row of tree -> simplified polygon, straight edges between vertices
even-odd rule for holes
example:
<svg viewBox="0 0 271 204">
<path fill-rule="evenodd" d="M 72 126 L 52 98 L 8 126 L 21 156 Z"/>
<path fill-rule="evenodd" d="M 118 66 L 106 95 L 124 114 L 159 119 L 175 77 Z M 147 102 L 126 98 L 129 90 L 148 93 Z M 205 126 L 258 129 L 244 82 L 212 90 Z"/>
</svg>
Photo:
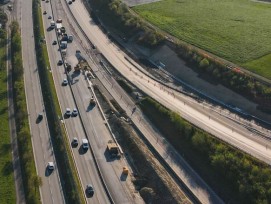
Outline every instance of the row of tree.
<svg viewBox="0 0 271 204">
<path fill-rule="evenodd" d="M 150 98 L 147 98 L 140 102 L 140 106 L 143 111 L 151 121 L 177 150 L 193 167 L 226 202 L 235 203 L 271 203 L 271 170 L 269 166 L 227 144 L 194 126 L 183 119 L 176 113 L 169 110 Z"/>
<path fill-rule="evenodd" d="M 15 114 L 17 137 L 20 157 L 20 161 L 22 172 L 22 176 L 24 188 L 26 202 L 31 204 L 32 203 L 40 203 L 40 195 L 38 189 L 42 182 L 40 177 L 37 175 L 35 166 L 33 153 L 32 148 L 31 136 L 29 127 L 26 100 L 24 84 L 22 59 L 21 40 L 20 30 L 19 26 L 17 22 L 12 22 L 11 27 L 11 48 L 13 76 L 13 85 Z"/>
<path fill-rule="evenodd" d="M 211 76 L 211 79 L 216 81 L 246 97 L 256 102 L 260 105 L 259 108 L 271 111 L 271 87 L 261 83 L 251 76 L 243 72 L 238 68 L 234 68 L 228 67 L 220 62 L 217 61 L 213 58 L 203 53 L 201 53 L 186 45 L 180 44 L 176 44 L 176 51 L 180 57 L 189 63 L 194 67 L 197 72 Z"/>
<path fill-rule="evenodd" d="M 148 46 L 155 46 L 159 44 L 164 41 L 164 36 L 159 32 L 158 32 L 149 26 L 144 22 L 137 16 L 133 14 L 127 5 L 120 0 L 89 0 L 95 7 L 95 8 L 99 10 L 99 17 L 101 18 L 110 25 L 126 34 L 124 36 L 131 36 L 137 34 L 137 38 L 138 42 Z"/>
</svg>

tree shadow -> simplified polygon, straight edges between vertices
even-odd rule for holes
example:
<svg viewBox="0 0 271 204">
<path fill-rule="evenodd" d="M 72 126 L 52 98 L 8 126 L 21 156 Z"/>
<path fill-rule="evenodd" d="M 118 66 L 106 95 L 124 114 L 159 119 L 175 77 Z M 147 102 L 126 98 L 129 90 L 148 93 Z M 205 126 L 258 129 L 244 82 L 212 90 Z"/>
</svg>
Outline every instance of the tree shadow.
<svg viewBox="0 0 271 204">
<path fill-rule="evenodd" d="M 6 111 L 7 113 L 8 107 L 3 107 L 0 111 L 0 115 L 4 114 Z"/>
<path fill-rule="evenodd" d="M 4 165 L 2 169 L 2 173 L 5 177 L 6 176 L 10 175 L 13 171 L 13 166 L 12 161 L 7 161 Z"/>
<path fill-rule="evenodd" d="M 2 144 L 1 146 L 0 153 L 1 155 L 9 153 L 11 150 L 11 144 Z"/>
</svg>

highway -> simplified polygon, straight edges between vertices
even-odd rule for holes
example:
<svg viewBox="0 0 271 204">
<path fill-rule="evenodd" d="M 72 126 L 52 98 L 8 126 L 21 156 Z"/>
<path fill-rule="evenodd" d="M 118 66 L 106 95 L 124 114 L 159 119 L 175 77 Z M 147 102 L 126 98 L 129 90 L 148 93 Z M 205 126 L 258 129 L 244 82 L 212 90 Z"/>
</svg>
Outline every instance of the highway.
<svg viewBox="0 0 271 204">
<path fill-rule="evenodd" d="M 56 34 L 54 30 L 46 32 L 46 36 L 52 73 L 54 78 L 56 88 L 61 108 L 64 114 L 66 108 L 73 108 L 77 107 L 80 116 L 68 118 L 64 120 L 70 142 L 74 136 L 79 139 L 79 146 L 76 148 L 72 148 L 72 150 L 81 180 L 83 188 L 90 182 L 95 188 L 95 193 L 93 197 L 88 197 L 87 201 L 91 203 L 109 203 L 108 197 L 107 197 L 96 168 L 93 156 L 90 151 L 83 153 L 80 146 L 81 144 L 81 139 L 88 138 L 98 164 L 101 170 L 102 175 L 112 197 L 115 203 L 138 203 L 139 198 L 132 196 L 133 191 L 130 189 L 131 183 L 127 181 L 125 182 L 120 181 L 121 174 L 123 165 L 125 165 L 124 161 L 114 162 L 108 162 L 104 155 L 106 149 L 106 145 L 111 136 L 102 118 L 101 114 L 96 106 L 91 110 L 89 108 L 89 100 L 92 95 L 88 88 L 85 78 L 82 74 L 77 75 L 71 72 L 69 77 L 71 86 L 63 86 L 61 85 L 64 78 L 66 78 L 65 71 L 63 66 L 57 66 L 57 62 L 61 57 L 56 45 L 51 45 L 51 42 L 56 39 Z M 63 25 L 65 26 L 68 33 L 70 32 L 66 20 L 65 13 L 62 7 L 62 2 L 58 1 L 52 1 L 53 14 L 55 19 L 59 18 L 63 19 Z M 75 54 L 78 39 L 74 39 L 73 43 L 68 45 L 67 57 L 67 61 L 73 65 L 76 65 L 77 61 Z M 52 15 L 50 4 L 43 2 L 42 5 L 42 9 L 47 11 L 47 15 L 43 16 L 43 20 L 46 30 L 50 23 L 46 16 Z"/>
<path fill-rule="evenodd" d="M 70 7 L 72 12 L 78 22 L 88 37 L 97 47 L 100 51 L 107 59 L 119 72 L 140 89 L 153 98 L 172 110 L 178 112 L 184 118 L 201 128 L 209 132 L 236 147 L 270 164 L 271 162 L 271 157 L 270 142 L 258 137 L 247 129 L 212 111 L 205 110 L 201 104 L 193 103 L 192 99 L 164 86 L 164 85 L 158 83 L 148 76 L 145 71 L 141 66 L 131 59 L 107 38 L 107 37 L 91 19 L 86 9 L 81 1 L 77 1 Z M 125 57 L 129 59 L 129 61 L 125 59 Z"/>
<path fill-rule="evenodd" d="M 42 179 L 42 186 L 40 187 L 41 201 L 46 204 L 53 203 L 57 204 L 65 202 L 58 173 L 58 167 L 56 163 L 50 137 L 50 133 L 48 127 L 46 115 L 44 111 L 43 99 L 41 91 L 37 65 L 36 62 L 35 47 L 33 33 L 33 29 L 32 12 L 32 1 L 25 1 L 17 6 L 17 12 L 21 14 L 19 23 L 21 27 L 22 47 L 22 51 L 24 72 L 25 90 L 27 99 L 27 103 L 32 140 L 32 144 L 37 172 Z M 49 172 L 47 169 L 48 162 L 53 162 L 55 167 L 54 172 Z M 38 113 L 43 113 L 43 118 L 41 121 L 37 120 Z"/>
<path fill-rule="evenodd" d="M 137 63 L 130 59 L 134 65 L 125 60 L 124 56 L 130 58 L 124 54 L 112 43 L 92 21 L 82 3 L 77 1 L 70 7 L 75 17 L 88 37 L 114 66 L 128 79 L 141 89 L 164 105 L 181 114 L 185 118 L 205 130 L 215 135 L 225 141 L 269 164 L 271 159 L 270 155 L 270 142 L 260 137 L 246 128 L 232 120 L 224 117 L 215 108 L 200 104 L 196 101 L 172 90 L 154 81 L 147 76 Z M 90 49 L 87 43 L 77 27 L 74 25 L 78 35 L 82 41 L 81 44 L 86 50 Z M 93 66 L 96 73 L 98 75 L 103 79 L 105 75 L 100 70 Z M 137 110 L 132 118 L 139 120 L 143 117 Z M 111 83 L 113 88 L 115 87 L 114 81 L 104 79 L 102 84 Z M 207 199 L 207 203 L 209 198 L 208 194 L 206 195 L 204 191 L 201 199 Z M 125 106 L 131 108 L 132 110 L 133 104 L 125 101 Z M 175 160 L 169 154 L 168 159 Z M 121 94 L 116 90 L 118 98 Z M 112 94 L 114 89 L 109 89 Z M 270 135 L 270 132 L 266 132 L 266 135 Z M 152 138 L 152 140 L 156 141 L 156 139 Z M 142 71 L 138 71 L 139 68 Z M 235 114 L 233 117 L 237 117 Z M 124 100 L 125 97 L 121 98 Z M 134 67 L 135 64 L 137 68 Z"/>
</svg>

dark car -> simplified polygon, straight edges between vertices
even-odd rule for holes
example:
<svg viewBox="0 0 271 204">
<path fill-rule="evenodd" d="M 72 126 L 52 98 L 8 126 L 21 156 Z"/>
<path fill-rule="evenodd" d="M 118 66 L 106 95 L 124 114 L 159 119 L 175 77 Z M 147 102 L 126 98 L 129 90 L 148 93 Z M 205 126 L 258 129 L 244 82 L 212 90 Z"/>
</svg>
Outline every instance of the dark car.
<svg viewBox="0 0 271 204">
<path fill-rule="evenodd" d="M 74 146 L 74 147 L 78 146 L 78 140 L 75 136 L 72 141 L 72 146 Z"/>
<path fill-rule="evenodd" d="M 61 65 L 63 65 L 63 61 L 61 60 L 59 60 L 57 64 L 60 66 Z"/>
<path fill-rule="evenodd" d="M 86 188 L 86 193 L 92 196 L 94 193 L 94 189 L 92 185 L 90 184 L 88 184 Z"/>
<path fill-rule="evenodd" d="M 55 39 L 52 44 L 55 45 L 57 44 L 57 41 Z"/>
<path fill-rule="evenodd" d="M 38 120 L 41 121 L 43 119 L 43 115 L 44 114 L 40 113 L 38 115 Z"/>
<path fill-rule="evenodd" d="M 72 1 L 69 1 L 68 4 L 71 5 L 72 3 Z"/>
</svg>

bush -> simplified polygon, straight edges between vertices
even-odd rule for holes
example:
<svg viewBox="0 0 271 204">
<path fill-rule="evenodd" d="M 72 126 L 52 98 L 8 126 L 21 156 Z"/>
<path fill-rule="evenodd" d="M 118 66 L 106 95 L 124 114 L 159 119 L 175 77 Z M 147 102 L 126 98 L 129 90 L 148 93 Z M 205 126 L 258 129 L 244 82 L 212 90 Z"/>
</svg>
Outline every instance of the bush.
<svg viewBox="0 0 271 204">
<path fill-rule="evenodd" d="M 172 112 L 150 98 L 145 98 L 140 104 L 141 109 L 167 139 L 186 159 L 211 187 L 212 186 L 224 200 L 231 200 L 231 203 L 270 203 L 271 199 L 271 170 L 267 164 L 263 163 L 252 157 L 232 147 L 209 134 L 195 127 L 183 119 L 176 113 Z"/>
</svg>

